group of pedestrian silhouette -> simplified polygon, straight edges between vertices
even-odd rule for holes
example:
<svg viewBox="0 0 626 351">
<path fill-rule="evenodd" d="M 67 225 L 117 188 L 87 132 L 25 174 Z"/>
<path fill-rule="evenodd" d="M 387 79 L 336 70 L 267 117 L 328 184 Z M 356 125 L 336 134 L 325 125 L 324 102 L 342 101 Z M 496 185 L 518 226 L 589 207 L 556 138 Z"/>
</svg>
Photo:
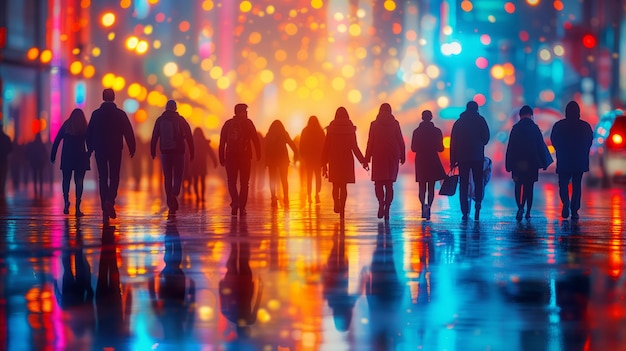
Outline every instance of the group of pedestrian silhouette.
<svg viewBox="0 0 626 351">
<path fill-rule="evenodd" d="M 296 143 L 289 135 L 281 121 L 274 120 L 262 141 L 253 122 L 248 116 L 248 105 L 241 103 L 235 105 L 233 117 L 225 121 L 221 129 L 217 158 L 201 130 L 197 127 L 192 134 L 190 125 L 177 111 L 176 101 L 170 100 L 154 125 L 150 146 L 151 157 L 156 158 L 158 143 L 169 215 L 174 215 L 179 207 L 178 200 L 185 177 L 199 199 L 204 199 L 208 159 L 225 167 L 232 215 L 246 215 L 253 154 L 259 162 L 264 152 L 264 167 L 268 169 L 271 206 L 277 208 L 281 187 L 284 206 L 289 204 L 288 169 L 290 161 L 287 147 L 291 148 L 295 162 L 300 160 L 308 203 L 320 203 L 321 177 L 325 176 L 332 185 L 333 209 L 341 218 L 345 217 L 347 185 L 355 182 L 355 157 L 365 170 L 370 171 L 378 206 L 377 217 L 388 220 L 399 168 L 406 160 L 405 144 L 400 125 L 388 103 L 381 104 L 376 118 L 370 125 L 365 154 L 361 152 L 357 142 L 356 129 L 345 106 L 337 107 L 334 118 L 324 129 L 316 116 L 311 116 Z M 127 114 L 115 105 L 115 92 L 111 89 L 103 89 L 103 102 L 92 114 L 88 123 L 82 109 L 74 109 L 57 134 L 49 158 L 54 164 L 59 144 L 63 141 L 60 166 L 63 175 L 62 186 L 64 202 L 63 213 L 69 214 L 71 204 L 69 196 L 71 177 L 75 184 L 75 213 L 77 217 L 84 216 L 80 208 L 85 174 L 90 168 L 90 157 L 94 152 L 98 173 L 98 181 L 103 223 L 117 217 L 115 205 L 119 184 L 124 140 L 132 159 L 136 150 L 135 134 Z M 458 172 L 460 205 L 463 221 L 469 218 L 471 200 L 474 199 L 474 219 L 479 221 L 490 159 L 485 157 L 484 149 L 490 139 L 489 127 L 476 102 L 469 101 L 450 132 L 450 169 L 446 172 L 438 154 L 444 151 L 442 131 L 433 124 L 433 114 L 429 109 L 421 112 L 422 121 L 412 134 L 411 149 L 415 154 L 415 179 L 419 186 L 418 196 L 422 206 L 421 217 L 430 220 L 435 193 L 435 184 Z M 580 106 L 572 100 L 565 109 L 565 118 L 554 124 L 550 138 L 555 151 L 563 218 L 579 219 L 582 174 L 589 170 L 589 152 L 593 138 L 591 126 L 580 118 Z M 515 198 L 518 209 L 516 219 L 529 218 L 533 200 L 533 187 L 538 178 L 539 169 L 545 170 L 553 161 L 540 129 L 534 121 L 532 107 L 525 105 L 519 111 L 520 119 L 512 128 L 507 146 L 505 164 L 515 183 Z M 7 156 L 11 150 L 11 141 L 3 132 L 0 136 L 0 185 L 4 191 L 7 170 Z M 572 183 L 571 197 L 568 189 Z"/>
</svg>

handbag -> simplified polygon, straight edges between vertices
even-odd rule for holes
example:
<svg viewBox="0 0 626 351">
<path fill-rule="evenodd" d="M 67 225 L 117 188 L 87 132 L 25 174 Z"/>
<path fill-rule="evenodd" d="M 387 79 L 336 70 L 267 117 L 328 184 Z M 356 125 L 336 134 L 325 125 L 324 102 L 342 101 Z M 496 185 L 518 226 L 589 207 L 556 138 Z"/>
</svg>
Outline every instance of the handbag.
<svg viewBox="0 0 626 351">
<path fill-rule="evenodd" d="M 459 175 L 454 173 L 454 169 L 457 167 L 453 167 L 444 178 L 439 191 L 439 195 L 449 196 L 453 196 L 456 192 L 457 187 L 459 180 Z"/>
</svg>

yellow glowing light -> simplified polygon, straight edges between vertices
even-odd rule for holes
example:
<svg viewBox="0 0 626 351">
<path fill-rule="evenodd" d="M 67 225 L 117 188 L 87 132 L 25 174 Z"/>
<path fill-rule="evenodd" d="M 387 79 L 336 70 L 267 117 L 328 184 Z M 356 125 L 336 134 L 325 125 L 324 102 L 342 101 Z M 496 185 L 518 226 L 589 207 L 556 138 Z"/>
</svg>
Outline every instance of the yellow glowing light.
<svg viewBox="0 0 626 351">
<path fill-rule="evenodd" d="M 210 78 L 216 79 L 220 78 L 223 74 L 223 71 L 221 67 L 215 66 L 210 70 L 209 75 L 212 77 Z"/>
<path fill-rule="evenodd" d="M 178 73 L 175 73 L 170 79 L 170 83 L 173 87 L 177 88 L 182 86 L 184 84 L 185 80 L 184 76 L 182 74 Z"/>
<path fill-rule="evenodd" d="M 555 153 L 555 149 L 553 145 L 548 145 L 548 149 L 550 153 L 550 154 L 554 154 Z"/>
<path fill-rule="evenodd" d="M 539 55 L 542 60 L 547 61 L 551 59 L 552 57 L 551 52 L 547 49 L 544 48 L 539 51 Z"/>
<path fill-rule="evenodd" d="M 618 134 L 613 134 L 612 138 L 611 139 L 613 143 L 617 145 L 621 145 L 623 142 L 624 141 L 622 135 Z"/>
<path fill-rule="evenodd" d="M 494 79 L 503 79 L 505 75 L 505 73 L 504 68 L 500 65 L 494 65 L 491 70 L 491 74 Z"/>
<path fill-rule="evenodd" d="M 84 78 L 88 79 L 92 78 L 95 74 L 95 67 L 92 65 L 86 65 L 83 70 L 83 74 Z"/>
<path fill-rule="evenodd" d="M 148 3 L 151 5 L 155 5 L 159 3 L 159 0 L 148 0 Z"/>
<path fill-rule="evenodd" d="M 92 56 L 97 57 L 99 57 L 101 53 L 101 49 L 98 47 L 94 47 L 92 50 Z"/>
<path fill-rule="evenodd" d="M 386 0 L 384 3 L 384 8 L 388 11 L 393 11 L 396 9 L 396 5 L 395 1 L 391 0 Z"/>
<path fill-rule="evenodd" d="M 349 30 L 350 35 L 354 36 L 358 36 L 361 35 L 361 27 L 357 24 L 350 24 L 348 32 Z"/>
<path fill-rule="evenodd" d="M 202 7 L 204 11 L 209 11 L 213 9 L 214 8 L 214 4 L 213 1 L 209 0 L 205 0 L 202 4 Z"/>
<path fill-rule="evenodd" d="M 356 104 L 362 101 L 362 95 L 360 91 L 356 89 L 353 89 L 348 92 L 348 99 L 351 103 Z"/>
<path fill-rule="evenodd" d="M 207 58 L 202 60 L 200 66 L 203 71 L 208 72 L 213 66 L 213 61 L 210 59 Z"/>
<path fill-rule="evenodd" d="M 315 101 L 321 101 L 324 99 L 325 93 L 324 95 L 324 90 L 317 88 L 318 89 L 314 89 L 311 94 L 311 98 Z"/>
<path fill-rule="evenodd" d="M 155 49 L 159 49 L 161 46 L 161 42 L 160 40 L 156 40 L 153 42 L 153 46 Z"/>
<path fill-rule="evenodd" d="M 135 50 L 139 42 L 139 39 L 135 36 L 130 36 L 126 41 L 126 45 L 127 49 L 131 50 Z"/>
<path fill-rule="evenodd" d="M 449 98 L 445 96 L 439 96 L 441 97 L 437 98 L 437 105 L 441 108 L 445 108 L 449 106 Z"/>
<path fill-rule="evenodd" d="M 144 34 L 148 35 L 152 34 L 153 30 L 153 26 L 151 25 L 146 25 L 144 28 Z"/>
<path fill-rule="evenodd" d="M 347 78 L 350 78 L 354 76 L 355 72 L 355 68 L 351 65 L 346 65 L 342 67 L 341 71 L 343 76 Z"/>
<path fill-rule="evenodd" d="M 308 88 L 312 89 L 317 87 L 319 83 L 318 79 L 314 76 L 310 76 L 306 78 L 305 84 Z"/>
<path fill-rule="evenodd" d="M 135 98 L 140 94 L 141 90 L 141 86 L 137 83 L 133 83 L 131 84 L 130 84 L 127 90 L 128 92 L 128 96 L 132 98 Z"/>
<path fill-rule="evenodd" d="M 178 67 L 176 63 L 174 62 L 169 62 L 165 64 L 163 68 L 163 72 L 166 77 L 171 77 L 178 72 Z"/>
<path fill-rule="evenodd" d="M 310 89 L 304 86 L 300 86 L 298 89 L 297 93 L 299 98 L 303 100 L 305 100 L 309 99 L 310 95 Z"/>
<path fill-rule="evenodd" d="M 201 95 L 201 91 L 198 87 L 194 86 L 195 87 L 190 88 L 188 92 L 188 97 L 193 100 L 199 99 Z"/>
<path fill-rule="evenodd" d="M 274 57 L 276 61 L 281 62 L 285 61 L 287 58 L 287 52 L 281 49 L 275 52 Z"/>
<path fill-rule="evenodd" d="M 83 66 L 82 62 L 78 61 L 75 61 L 70 64 L 70 73 L 74 75 L 76 75 L 80 74 L 83 68 Z"/>
<path fill-rule="evenodd" d="M 138 54 L 144 54 L 148 51 L 149 45 L 147 41 L 143 40 L 141 40 L 137 45 L 136 49 L 135 49 Z"/>
<path fill-rule="evenodd" d="M 179 57 L 184 55 L 186 51 L 186 48 L 184 44 L 180 43 L 179 43 L 174 46 L 173 51 L 174 55 Z"/>
<path fill-rule="evenodd" d="M 361 47 L 360 47 L 355 50 L 355 56 L 359 59 L 363 59 L 367 57 L 367 51 L 365 48 Z"/>
<path fill-rule="evenodd" d="M 40 55 L 40 61 L 45 64 L 50 62 L 52 59 L 52 53 L 50 50 L 46 49 L 47 50 L 43 50 Z"/>
<path fill-rule="evenodd" d="M 146 88 L 142 86 L 140 90 L 139 94 L 136 98 L 137 100 L 141 102 L 145 101 L 145 100 L 147 96 L 147 90 Z"/>
<path fill-rule="evenodd" d="M 284 80 L 283 84 L 283 88 L 288 92 L 292 92 L 296 90 L 297 88 L 297 82 L 292 78 L 288 78 Z"/>
<path fill-rule="evenodd" d="M 113 83 L 113 87 L 112 88 L 116 91 L 121 91 L 125 86 L 125 79 L 122 77 L 118 77 L 120 76 L 116 77 Z"/>
<path fill-rule="evenodd" d="M 214 129 L 218 127 L 220 123 L 220 122 L 219 118 L 215 115 L 209 115 L 204 118 L 204 127 L 208 128 L 209 129 Z"/>
<path fill-rule="evenodd" d="M 539 4 L 540 0 L 526 0 L 527 3 L 532 6 L 535 6 Z"/>
<path fill-rule="evenodd" d="M 263 308 L 259 308 L 257 312 L 257 320 L 261 323 L 266 323 L 270 321 L 271 320 L 271 316 L 267 310 Z"/>
<path fill-rule="evenodd" d="M 311 0 L 311 7 L 315 9 L 321 9 L 323 6 L 323 1 L 321 0 Z"/>
<path fill-rule="evenodd" d="M 297 34 L 298 29 L 296 24 L 292 23 L 288 23 L 285 27 L 285 33 L 292 36 L 296 34 Z"/>
<path fill-rule="evenodd" d="M 107 38 L 109 41 L 113 41 L 115 38 L 115 34 L 114 32 L 110 32 L 107 36 Z"/>
<path fill-rule="evenodd" d="M 142 109 L 139 109 L 135 112 L 134 117 L 134 118 L 137 123 L 141 123 L 147 120 L 148 115 L 147 114 L 146 110 Z"/>
<path fill-rule="evenodd" d="M 261 41 L 262 37 L 260 33 L 258 32 L 254 32 L 252 33 L 251 33 L 248 40 L 250 44 L 257 44 Z"/>
<path fill-rule="evenodd" d="M 121 0 L 120 3 L 120 7 L 124 9 L 128 9 L 131 5 L 131 0 Z"/>
<path fill-rule="evenodd" d="M 154 106 L 158 106 L 160 101 L 160 93 L 156 91 L 150 91 L 152 92 L 148 93 L 147 100 L 150 105 Z"/>
<path fill-rule="evenodd" d="M 242 1 L 240 4 L 240 11 L 245 13 L 251 11 L 252 7 L 252 5 L 250 1 Z"/>
<path fill-rule="evenodd" d="M 443 138 L 443 144 L 445 149 L 449 149 L 450 147 L 450 136 L 446 136 L 444 137 Z"/>
<path fill-rule="evenodd" d="M 565 49 L 562 45 L 558 44 L 554 46 L 553 50 L 555 55 L 558 56 L 564 56 L 565 54 Z"/>
<path fill-rule="evenodd" d="M 260 78 L 263 83 L 268 84 L 272 82 L 274 78 L 274 75 L 272 71 L 268 69 L 266 69 L 262 71 L 260 75 Z"/>
<path fill-rule="evenodd" d="M 115 75 L 112 73 L 108 73 L 104 75 L 102 79 L 102 84 L 104 88 L 110 88 L 113 86 L 115 79 Z"/>
<path fill-rule="evenodd" d="M 31 47 L 27 52 L 27 59 L 31 61 L 32 61 L 36 60 L 39 55 L 39 49 L 35 47 Z"/>
<path fill-rule="evenodd" d="M 222 90 L 225 90 L 229 88 L 231 83 L 230 79 L 226 76 L 223 76 L 218 79 L 216 83 L 218 88 Z"/>
<path fill-rule="evenodd" d="M 177 109 L 180 115 L 185 116 L 191 116 L 193 111 L 193 110 L 192 106 L 186 103 L 182 103 L 178 105 L 178 109 Z"/>
<path fill-rule="evenodd" d="M 447 35 L 451 35 L 453 31 L 452 27 L 448 25 L 447 25 L 445 26 L 444 26 L 443 30 L 443 34 Z"/>
<path fill-rule="evenodd" d="M 473 8 L 473 4 L 468 0 L 463 0 L 461 3 L 461 8 L 466 12 L 470 12 Z"/>
<path fill-rule="evenodd" d="M 102 15 L 101 22 L 104 27 L 110 27 L 114 25 L 116 20 L 115 14 L 111 13 L 112 12 L 108 12 Z"/>
<path fill-rule="evenodd" d="M 80 50 L 79 48 L 75 48 L 72 50 L 72 54 L 74 55 L 78 55 L 80 54 Z"/>
<path fill-rule="evenodd" d="M 269 15 L 271 15 L 275 13 L 275 7 L 272 5 L 268 5 L 266 9 L 266 13 Z"/>
<path fill-rule="evenodd" d="M 340 77 L 337 77 L 333 79 L 331 84 L 334 89 L 338 91 L 345 89 L 346 83 L 344 79 Z"/>
<path fill-rule="evenodd" d="M 439 68 L 437 66 L 433 65 L 429 65 L 426 69 L 426 73 L 430 79 L 435 79 L 439 76 L 440 72 Z"/>
</svg>

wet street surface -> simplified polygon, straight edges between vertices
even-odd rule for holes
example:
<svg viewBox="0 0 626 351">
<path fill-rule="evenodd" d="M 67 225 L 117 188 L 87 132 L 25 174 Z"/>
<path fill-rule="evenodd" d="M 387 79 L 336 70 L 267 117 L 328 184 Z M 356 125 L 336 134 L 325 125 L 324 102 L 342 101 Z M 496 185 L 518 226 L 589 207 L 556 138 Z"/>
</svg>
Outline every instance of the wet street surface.
<svg viewBox="0 0 626 351">
<path fill-rule="evenodd" d="M 345 221 L 333 212 L 329 183 L 324 183 L 320 204 L 308 204 L 299 192 L 298 180 L 293 178 L 290 204 L 271 209 L 268 190 L 252 192 L 247 217 L 231 216 L 227 191 L 222 180 L 213 178 L 208 185 L 206 203 L 197 203 L 191 195 L 181 195 L 179 213 L 169 219 L 160 183 L 144 180 L 139 187 L 121 186 L 117 206 L 118 218 L 103 226 L 95 182 L 87 182 L 82 209 L 86 216 L 77 220 L 74 215 L 72 190 L 70 215 L 64 215 L 60 184 L 45 188 L 43 198 L 35 199 L 31 189 L 11 190 L 0 209 L 0 297 L 0 350 L 519 350 L 626 350 L 626 291 L 624 227 L 625 189 L 584 189 L 580 221 L 562 220 L 556 178 L 546 177 L 536 185 L 533 218 L 517 222 L 511 179 L 494 179 L 487 187 L 480 221 L 462 222 L 457 197 L 436 197 L 430 222 L 422 219 L 413 176 L 404 174 L 397 184 L 389 223 L 376 218 L 377 206 L 372 183 L 364 178 L 349 186 Z"/>
</svg>

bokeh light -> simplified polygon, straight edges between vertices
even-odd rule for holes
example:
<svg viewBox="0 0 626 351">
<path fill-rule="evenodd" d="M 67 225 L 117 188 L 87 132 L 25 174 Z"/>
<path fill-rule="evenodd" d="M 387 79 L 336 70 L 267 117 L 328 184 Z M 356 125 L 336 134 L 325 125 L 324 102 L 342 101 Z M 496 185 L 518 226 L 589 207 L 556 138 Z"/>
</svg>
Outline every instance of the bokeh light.
<svg viewBox="0 0 626 351">
<path fill-rule="evenodd" d="M 104 27 L 110 27 L 114 25 L 116 20 L 115 14 L 111 12 L 107 12 L 102 15 L 101 22 Z"/>
<path fill-rule="evenodd" d="M 36 47 L 31 47 L 27 52 L 27 59 L 31 61 L 32 61 L 36 60 L 39 56 L 39 49 Z"/>
<path fill-rule="evenodd" d="M 52 53 L 50 50 L 46 49 L 47 50 L 43 50 L 40 55 L 40 62 L 44 64 L 50 63 L 52 59 Z"/>
</svg>

